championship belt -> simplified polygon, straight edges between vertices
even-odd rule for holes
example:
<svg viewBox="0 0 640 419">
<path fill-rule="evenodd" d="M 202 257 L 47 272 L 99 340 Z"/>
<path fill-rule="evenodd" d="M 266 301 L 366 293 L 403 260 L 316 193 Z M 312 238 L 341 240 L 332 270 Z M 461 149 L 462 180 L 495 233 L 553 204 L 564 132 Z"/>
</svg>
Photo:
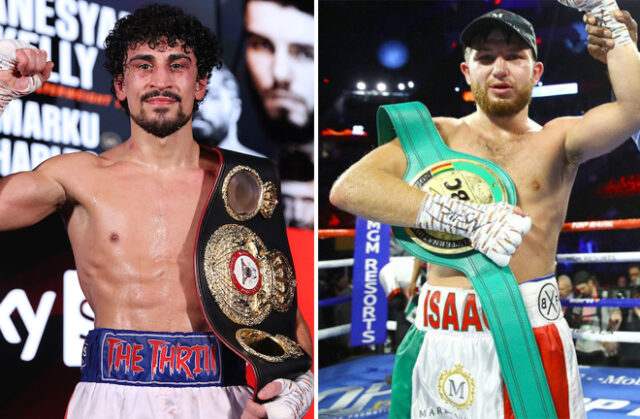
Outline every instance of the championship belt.
<svg viewBox="0 0 640 419">
<path fill-rule="evenodd" d="M 499 267 L 484 255 L 472 248 L 469 240 L 461 236 L 412 228 L 393 227 L 394 234 L 403 248 L 419 259 L 461 271 L 470 279 L 483 307 L 494 342 L 503 377 L 515 416 L 519 418 L 553 418 L 557 417 L 544 370 L 528 316 L 515 277 L 509 267 Z M 440 136 L 426 107 L 420 101 L 382 106 L 377 111 L 377 124 L 379 144 L 383 144 L 398 136 L 407 161 L 407 169 L 403 179 L 411 185 L 424 191 L 478 203 L 505 202 L 516 206 L 516 189 L 508 174 L 499 166 L 489 161 L 449 149 Z"/>
<path fill-rule="evenodd" d="M 295 340 L 295 326 L 297 310 L 296 280 L 286 233 L 282 205 L 277 205 L 280 201 L 279 180 L 273 163 L 269 160 L 220 149 L 212 149 L 219 156 L 220 167 L 201 219 L 196 245 L 194 260 L 197 285 L 202 307 L 211 328 L 219 339 L 247 362 L 251 368 L 255 382 L 248 373 L 248 384 L 254 388 L 254 398 L 262 387 L 277 378 L 294 379 L 311 368 L 311 359 Z M 210 152 L 201 147 L 201 153 Z"/>
</svg>

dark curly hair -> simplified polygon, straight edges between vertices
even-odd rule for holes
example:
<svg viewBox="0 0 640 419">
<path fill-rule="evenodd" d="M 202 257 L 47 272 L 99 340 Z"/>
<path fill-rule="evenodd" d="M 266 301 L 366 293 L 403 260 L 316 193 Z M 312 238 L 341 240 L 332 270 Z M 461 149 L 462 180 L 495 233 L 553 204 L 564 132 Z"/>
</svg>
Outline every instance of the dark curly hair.
<svg viewBox="0 0 640 419">
<path fill-rule="evenodd" d="M 128 49 L 145 42 L 154 50 L 165 39 L 170 47 L 174 47 L 182 41 L 185 54 L 193 51 L 197 61 L 198 79 L 210 76 L 213 68 L 221 68 L 222 62 L 220 58 L 221 50 L 218 40 L 215 35 L 196 18 L 186 14 L 179 8 L 161 4 L 151 4 L 133 11 L 135 12 L 118 20 L 105 41 L 105 50 L 106 60 L 104 66 L 112 77 L 111 91 L 115 96 L 115 88 L 112 83 L 123 76 Z M 125 111 L 129 115 L 127 100 L 119 101 Z M 194 104 L 193 112 L 197 111 L 200 101 L 196 100 Z"/>
</svg>

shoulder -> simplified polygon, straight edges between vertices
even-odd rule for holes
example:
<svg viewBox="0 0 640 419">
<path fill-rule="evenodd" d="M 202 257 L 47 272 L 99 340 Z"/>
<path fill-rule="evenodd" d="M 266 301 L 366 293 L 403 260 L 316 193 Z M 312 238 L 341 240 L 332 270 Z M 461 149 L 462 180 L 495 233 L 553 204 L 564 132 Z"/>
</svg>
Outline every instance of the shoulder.
<svg viewBox="0 0 640 419">
<path fill-rule="evenodd" d="M 572 128 L 577 122 L 581 120 L 581 116 L 566 116 L 564 117 L 560 117 L 553 119 L 549 121 L 543 126 L 543 130 L 554 131 L 562 131 L 566 132 Z"/>
<path fill-rule="evenodd" d="M 433 117 L 434 122 L 438 127 L 443 126 L 441 127 L 451 128 L 460 127 L 464 125 L 464 120 L 461 118 L 439 116 L 437 117 Z"/>
<path fill-rule="evenodd" d="M 448 117 L 434 117 L 433 120 L 434 124 L 436 125 L 438 129 L 448 130 L 457 129 L 463 127 L 465 123 L 464 119 L 460 118 Z"/>
<path fill-rule="evenodd" d="M 105 164 L 107 160 L 99 156 L 89 152 L 73 152 L 75 153 L 61 154 L 53 157 L 40 164 L 35 170 L 42 172 L 53 172 L 76 171 Z"/>
<path fill-rule="evenodd" d="M 454 132 L 460 129 L 466 125 L 466 123 L 463 118 L 443 117 L 434 117 L 433 121 L 442 137 L 446 139 Z"/>
</svg>

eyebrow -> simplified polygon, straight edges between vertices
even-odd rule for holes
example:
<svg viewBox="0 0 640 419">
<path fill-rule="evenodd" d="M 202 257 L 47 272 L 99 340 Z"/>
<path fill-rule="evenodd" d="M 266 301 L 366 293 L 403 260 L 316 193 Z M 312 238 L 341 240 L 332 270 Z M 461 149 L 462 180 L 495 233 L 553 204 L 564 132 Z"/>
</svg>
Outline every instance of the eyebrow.
<svg viewBox="0 0 640 419">
<path fill-rule="evenodd" d="M 273 44 L 273 42 L 269 37 L 254 32 L 248 31 L 245 30 L 245 35 L 248 37 L 254 36 L 265 40 Z M 290 45 L 291 45 L 302 48 L 314 48 L 314 44 L 312 43 L 305 43 L 291 42 Z"/>
<path fill-rule="evenodd" d="M 270 38 L 269 38 L 266 36 L 250 31 L 245 30 L 245 33 L 246 37 L 252 37 L 252 36 L 264 39 L 270 42 L 271 42 Z"/>
<path fill-rule="evenodd" d="M 151 54 L 138 54 L 133 57 L 129 60 L 129 64 L 130 63 L 137 60 L 150 61 L 155 61 L 155 56 Z M 173 61 L 181 59 L 185 59 L 189 61 L 190 62 L 192 62 L 191 58 L 185 54 L 179 53 L 177 54 L 170 54 L 168 58 L 169 58 L 170 61 Z"/>
</svg>

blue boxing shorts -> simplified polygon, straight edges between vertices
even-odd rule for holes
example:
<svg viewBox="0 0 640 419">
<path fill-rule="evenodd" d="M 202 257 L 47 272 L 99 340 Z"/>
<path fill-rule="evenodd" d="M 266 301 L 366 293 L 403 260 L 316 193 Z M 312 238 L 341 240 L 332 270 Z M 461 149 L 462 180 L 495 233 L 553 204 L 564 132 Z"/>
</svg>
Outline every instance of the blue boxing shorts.
<svg viewBox="0 0 640 419">
<path fill-rule="evenodd" d="M 174 333 L 129 331 L 98 328 L 90 331 L 85 341 L 82 356 L 81 381 L 77 384 L 68 406 L 66 418 L 205 418 L 240 418 L 248 399 L 252 396 L 252 389 L 245 384 L 245 362 L 227 348 L 211 333 Z"/>
</svg>

